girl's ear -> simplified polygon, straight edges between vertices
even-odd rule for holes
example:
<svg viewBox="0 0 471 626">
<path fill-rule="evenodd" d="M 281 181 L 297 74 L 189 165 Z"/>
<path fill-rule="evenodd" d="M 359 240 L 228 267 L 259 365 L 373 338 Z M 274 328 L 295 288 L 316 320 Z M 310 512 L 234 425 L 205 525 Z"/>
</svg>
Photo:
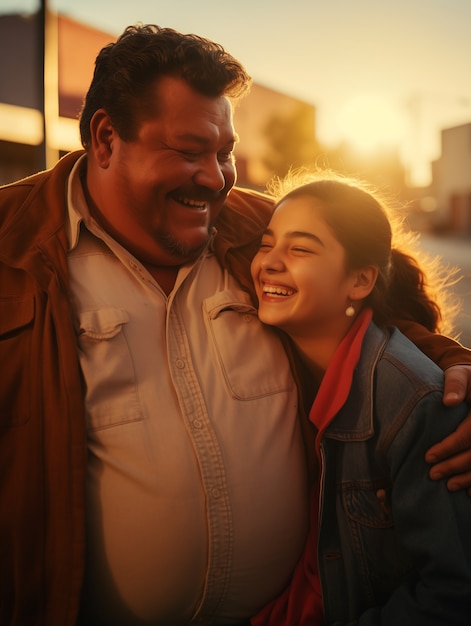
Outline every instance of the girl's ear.
<svg viewBox="0 0 471 626">
<path fill-rule="evenodd" d="M 378 268 L 374 266 L 368 266 L 358 269 L 353 272 L 353 285 L 350 292 L 350 300 L 361 300 L 365 298 L 370 294 L 374 287 L 378 276 Z"/>
<path fill-rule="evenodd" d="M 113 140 L 115 136 L 115 132 L 110 119 L 107 113 L 104 109 L 98 109 L 94 114 L 90 122 L 91 140 L 91 150 L 98 165 L 105 169 L 108 167 L 112 152 Z"/>
</svg>

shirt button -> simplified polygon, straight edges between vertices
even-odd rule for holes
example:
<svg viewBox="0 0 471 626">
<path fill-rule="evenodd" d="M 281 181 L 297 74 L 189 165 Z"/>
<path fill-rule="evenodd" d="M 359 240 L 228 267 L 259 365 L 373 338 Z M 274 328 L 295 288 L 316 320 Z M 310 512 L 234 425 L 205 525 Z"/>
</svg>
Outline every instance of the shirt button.
<svg viewBox="0 0 471 626">
<path fill-rule="evenodd" d="M 246 322 L 251 322 L 253 318 L 253 316 L 248 314 L 244 314 L 243 316 L 243 320 Z"/>
<path fill-rule="evenodd" d="M 211 494 L 213 498 L 218 499 L 221 497 L 221 492 L 219 488 L 218 487 L 214 487 L 211 491 Z"/>
<path fill-rule="evenodd" d="M 175 362 L 176 367 L 179 369 L 184 369 L 185 367 L 185 362 L 181 359 L 177 359 Z"/>
<path fill-rule="evenodd" d="M 192 424 L 195 429 L 199 429 L 202 428 L 202 423 L 201 419 L 197 419 L 193 420 Z"/>
</svg>

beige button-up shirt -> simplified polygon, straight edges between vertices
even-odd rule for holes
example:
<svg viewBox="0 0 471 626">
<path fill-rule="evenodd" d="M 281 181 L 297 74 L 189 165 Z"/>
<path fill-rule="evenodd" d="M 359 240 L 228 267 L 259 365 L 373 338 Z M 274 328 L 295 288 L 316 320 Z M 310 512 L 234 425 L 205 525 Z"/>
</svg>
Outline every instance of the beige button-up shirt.
<svg viewBox="0 0 471 626">
<path fill-rule="evenodd" d="M 69 261 L 80 361 L 85 382 L 89 449 L 88 494 L 88 556 L 83 608 L 86 623 L 129 625 L 234 624 L 249 617 L 280 591 L 287 582 L 304 544 L 307 520 L 307 492 L 303 446 L 296 417 L 297 407 L 296 389 L 281 345 L 271 330 L 262 326 L 246 294 L 219 265 L 209 247 L 193 265 L 181 268 L 174 289 L 168 297 L 141 264 L 110 237 L 89 216 L 78 173 L 79 160 L 69 179 Z"/>
</svg>

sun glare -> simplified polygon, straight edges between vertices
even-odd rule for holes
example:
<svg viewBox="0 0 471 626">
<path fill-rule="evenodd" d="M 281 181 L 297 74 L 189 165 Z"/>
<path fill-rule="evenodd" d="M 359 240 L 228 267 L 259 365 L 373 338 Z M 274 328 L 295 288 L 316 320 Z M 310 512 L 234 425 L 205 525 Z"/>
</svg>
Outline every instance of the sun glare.
<svg viewBox="0 0 471 626">
<path fill-rule="evenodd" d="M 384 98 L 375 94 L 363 94 L 354 97 L 346 103 L 339 114 L 338 123 L 338 132 L 353 148 L 362 152 L 372 152 L 385 147 L 389 148 L 399 146 L 404 139 L 405 120 L 398 110 Z"/>
</svg>

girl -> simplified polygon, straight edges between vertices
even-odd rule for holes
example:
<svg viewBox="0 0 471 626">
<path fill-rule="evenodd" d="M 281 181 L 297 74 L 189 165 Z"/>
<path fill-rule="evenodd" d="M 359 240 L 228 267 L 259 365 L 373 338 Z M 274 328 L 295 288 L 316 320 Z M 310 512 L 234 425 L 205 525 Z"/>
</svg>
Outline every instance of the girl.
<svg viewBox="0 0 471 626">
<path fill-rule="evenodd" d="M 251 267 L 262 321 L 283 330 L 290 338 L 308 372 L 314 398 L 309 417 L 315 429 L 315 449 L 319 467 L 312 489 L 310 533 L 304 553 L 285 592 L 252 620 L 253 626 L 367 625 L 396 626 L 469 626 L 471 615 L 471 503 L 465 492 L 450 493 L 443 482 L 431 482 L 424 454 L 431 445 L 453 431 L 466 413 L 465 405 L 447 409 L 442 403 L 442 372 L 394 327 L 386 327 L 385 319 L 414 319 L 435 332 L 441 321 L 439 301 L 427 290 L 424 273 L 414 259 L 393 245 L 392 223 L 378 198 L 361 185 L 332 175 L 297 186 L 279 200 Z"/>
</svg>

